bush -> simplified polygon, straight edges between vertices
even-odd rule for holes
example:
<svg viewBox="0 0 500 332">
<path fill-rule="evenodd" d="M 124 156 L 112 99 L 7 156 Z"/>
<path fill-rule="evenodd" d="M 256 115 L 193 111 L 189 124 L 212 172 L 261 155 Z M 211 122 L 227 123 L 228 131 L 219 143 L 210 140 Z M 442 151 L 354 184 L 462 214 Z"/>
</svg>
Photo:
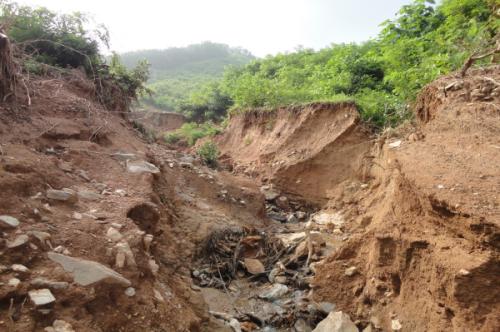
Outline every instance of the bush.
<svg viewBox="0 0 500 332">
<path fill-rule="evenodd" d="M 221 132 L 220 128 L 209 122 L 199 124 L 192 122 L 183 124 L 180 128 L 175 131 L 166 134 L 164 138 L 166 143 L 171 144 L 177 143 L 181 141 L 185 141 L 189 146 L 193 146 L 197 140 L 206 137 L 212 137 Z"/>
<path fill-rule="evenodd" d="M 197 153 L 203 161 L 205 163 L 209 166 L 211 167 L 215 167 L 217 162 L 217 159 L 219 155 L 219 151 L 217 146 L 214 142 L 210 141 L 208 141 L 204 143 L 197 149 Z"/>
<path fill-rule="evenodd" d="M 164 139 L 167 144 L 174 144 L 180 141 L 181 140 L 181 136 L 176 132 L 171 132 L 164 135 Z"/>
</svg>

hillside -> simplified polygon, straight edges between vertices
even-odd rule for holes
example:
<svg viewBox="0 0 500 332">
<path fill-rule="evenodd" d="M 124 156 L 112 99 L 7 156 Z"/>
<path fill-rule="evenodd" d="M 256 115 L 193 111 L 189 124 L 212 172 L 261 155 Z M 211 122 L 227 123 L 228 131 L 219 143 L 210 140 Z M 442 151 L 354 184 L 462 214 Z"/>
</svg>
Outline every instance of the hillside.
<svg viewBox="0 0 500 332">
<path fill-rule="evenodd" d="M 161 50 L 143 50 L 120 54 L 121 61 L 128 67 L 132 67 L 140 60 L 146 60 L 151 64 L 150 71 L 151 75 L 148 86 L 153 92 L 152 98 L 144 98 L 143 101 L 165 110 L 172 111 L 180 111 L 180 104 L 188 99 L 191 93 L 199 90 L 207 83 L 221 78 L 225 68 L 229 66 L 241 66 L 255 58 L 249 51 L 239 48 L 233 48 L 228 45 L 208 42 L 178 48 L 177 47 Z"/>
</svg>

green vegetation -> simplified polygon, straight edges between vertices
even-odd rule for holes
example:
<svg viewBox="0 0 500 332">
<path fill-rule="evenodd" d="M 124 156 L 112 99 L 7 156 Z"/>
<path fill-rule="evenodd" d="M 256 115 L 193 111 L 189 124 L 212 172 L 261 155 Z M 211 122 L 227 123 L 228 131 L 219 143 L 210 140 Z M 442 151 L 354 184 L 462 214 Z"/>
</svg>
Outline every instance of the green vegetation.
<svg viewBox="0 0 500 332">
<path fill-rule="evenodd" d="M 210 122 L 205 122 L 200 124 L 193 122 L 182 124 L 182 127 L 175 131 L 165 134 L 165 142 L 169 144 L 184 142 L 190 146 L 194 145 L 198 139 L 205 137 L 212 137 L 221 132 L 221 129 Z"/>
<path fill-rule="evenodd" d="M 225 100 L 225 105 L 232 105 L 232 110 L 242 110 L 254 107 L 275 107 L 281 105 L 322 101 L 354 100 L 359 106 L 363 118 L 380 127 L 399 123 L 409 116 L 408 106 L 423 86 L 439 76 L 459 68 L 472 53 L 492 47 L 500 29 L 499 19 L 494 14 L 500 9 L 496 0 L 444 0 L 437 7 L 431 1 L 417 0 L 411 4 L 403 6 L 395 19 L 384 22 L 382 31 L 376 39 L 360 44 L 340 44 L 318 51 L 303 49 L 293 53 L 276 55 L 253 61 L 241 68 L 235 67 L 227 69 L 222 80 L 212 84 L 212 89 L 200 90 L 199 94 L 206 96 L 206 100 L 217 90 L 217 98 Z"/>
<path fill-rule="evenodd" d="M 231 100 L 219 92 L 214 82 L 221 78 L 224 70 L 227 66 L 239 66 L 247 63 L 254 58 L 248 51 L 238 48 L 231 48 L 227 45 L 208 42 L 192 45 L 182 48 L 171 48 L 163 50 L 148 50 L 125 53 L 121 55 L 123 63 L 127 66 L 131 66 L 145 58 L 151 65 L 151 79 L 148 87 L 152 92 L 151 96 L 145 97 L 141 101 L 161 109 L 183 113 L 190 119 L 198 122 L 208 120 L 219 121 L 225 114 L 227 109 L 232 105 Z"/>
<path fill-rule="evenodd" d="M 116 54 L 112 56 L 108 65 L 100 52 L 99 45 L 108 46 L 109 36 L 107 29 L 101 25 L 92 30 L 88 28 L 89 18 L 82 13 L 64 14 L 57 14 L 45 8 L 33 8 L 8 1 L 0 1 L 0 19 L 2 26 L 13 43 L 21 52 L 21 64 L 24 71 L 39 75 L 47 74 L 51 71 L 64 72 L 74 68 L 84 68 L 89 78 L 96 82 L 96 97 L 104 104 L 113 110 L 123 111 L 128 109 L 130 102 L 148 91 L 145 84 L 149 76 L 148 64 L 143 61 L 130 70 L 122 64 Z"/>
<path fill-rule="evenodd" d="M 197 153 L 204 162 L 206 164 L 211 167 L 215 167 L 217 162 L 217 159 L 219 155 L 219 151 L 216 144 L 214 142 L 210 141 L 206 141 L 197 149 Z"/>
</svg>

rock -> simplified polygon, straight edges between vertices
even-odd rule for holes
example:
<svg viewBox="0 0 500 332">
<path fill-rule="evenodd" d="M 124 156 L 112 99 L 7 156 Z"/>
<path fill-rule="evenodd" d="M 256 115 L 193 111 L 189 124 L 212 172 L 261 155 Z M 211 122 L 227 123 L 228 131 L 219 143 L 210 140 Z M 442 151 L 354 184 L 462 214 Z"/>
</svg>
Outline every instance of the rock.
<svg viewBox="0 0 500 332">
<path fill-rule="evenodd" d="M 133 162 L 127 162 L 127 171 L 131 173 L 150 173 L 155 174 L 160 173 L 160 170 L 154 165 L 148 162 L 144 161 L 135 161 Z"/>
<path fill-rule="evenodd" d="M 12 278 L 8 280 L 8 286 L 12 287 L 17 288 L 18 286 L 21 282 L 18 278 Z"/>
<path fill-rule="evenodd" d="M 257 259 L 247 258 L 245 258 L 244 261 L 245 266 L 248 272 L 255 275 L 258 274 L 264 273 L 265 272 L 265 268 L 263 264 Z"/>
<path fill-rule="evenodd" d="M 128 194 L 127 193 L 125 190 L 121 189 L 117 189 L 116 188 L 115 193 L 122 197 L 124 197 Z"/>
<path fill-rule="evenodd" d="M 39 277 L 41 278 L 36 278 L 31 281 L 30 284 L 35 287 L 44 287 L 52 289 L 60 290 L 61 289 L 66 289 L 69 287 L 69 283 L 65 282 L 62 282 L 54 281 L 43 278 Z"/>
<path fill-rule="evenodd" d="M 75 331 L 70 324 L 62 320 L 55 320 L 52 326 L 53 327 L 47 327 L 43 330 L 46 332 L 75 332 Z"/>
<path fill-rule="evenodd" d="M 110 226 L 118 230 L 122 229 L 123 227 L 123 225 L 118 223 L 111 223 Z"/>
<path fill-rule="evenodd" d="M 81 177 L 83 179 L 88 182 L 92 181 L 91 180 L 87 173 L 83 170 L 78 170 L 77 173 L 77 175 Z"/>
<path fill-rule="evenodd" d="M 7 247 L 10 249 L 16 248 L 24 245 L 28 243 L 29 242 L 29 238 L 28 235 L 24 234 L 17 236 L 13 241 L 9 242 L 7 242 Z"/>
<path fill-rule="evenodd" d="M 393 149 L 397 148 L 401 146 L 401 142 L 403 141 L 399 140 L 396 140 L 398 141 L 395 141 L 391 143 L 388 144 L 389 148 Z"/>
<path fill-rule="evenodd" d="M 296 223 L 298 222 L 298 218 L 293 214 L 289 214 L 286 221 L 288 222 L 286 223 Z"/>
<path fill-rule="evenodd" d="M 73 218 L 77 220 L 81 220 L 83 216 L 82 215 L 82 214 L 78 212 L 74 212 L 72 216 Z"/>
<path fill-rule="evenodd" d="M 332 224 L 338 227 L 341 227 L 344 223 L 345 222 L 343 216 L 338 212 L 332 212 L 322 211 L 317 213 L 312 216 L 312 221 L 320 225 L 332 225 Z"/>
<path fill-rule="evenodd" d="M 148 259 L 148 265 L 152 274 L 156 276 L 159 270 L 159 265 L 156 263 L 154 259 L 150 259 L 149 261 Z"/>
<path fill-rule="evenodd" d="M 1 215 L 0 218 L 0 228 L 15 228 L 19 226 L 19 224 L 20 224 L 18 219 L 14 217 L 6 215 Z"/>
<path fill-rule="evenodd" d="M 282 284 L 276 283 L 268 290 L 259 295 L 259 298 L 266 299 L 272 301 L 276 300 L 280 298 L 287 293 L 288 293 L 289 290 L 287 286 Z"/>
<path fill-rule="evenodd" d="M 319 311 L 328 315 L 328 314 L 334 310 L 336 306 L 334 303 L 326 302 L 320 302 L 317 307 Z"/>
<path fill-rule="evenodd" d="M 65 271 L 72 273 L 74 281 L 80 285 L 85 286 L 91 285 L 100 282 L 105 282 L 115 284 L 119 284 L 127 287 L 131 286 L 131 282 L 115 271 L 97 262 L 75 258 L 53 252 L 49 252 L 48 255 L 49 259 L 61 265 Z"/>
<path fill-rule="evenodd" d="M 236 332 L 242 332 L 241 327 L 241 326 L 238 320 L 234 318 L 231 318 L 228 323 L 229 326 Z"/>
<path fill-rule="evenodd" d="M 121 268 L 124 267 L 123 263 L 127 263 L 125 264 L 130 267 L 135 267 L 136 265 L 135 259 L 128 242 L 124 241 L 122 241 L 115 245 L 115 247 L 117 250 L 117 256 L 116 263 L 117 267 Z M 122 259 L 121 257 L 125 257 L 125 261 L 118 264 L 118 258 L 120 255 L 120 260 Z"/>
<path fill-rule="evenodd" d="M 299 319 L 295 322 L 294 327 L 296 332 L 310 332 L 312 331 L 311 327 L 307 324 L 305 320 L 301 319 Z"/>
<path fill-rule="evenodd" d="M 357 267 L 353 266 L 348 268 L 347 268 L 344 273 L 347 276 L 352 276 L 357 273 Z"/>
<path fill-rule="evenodd" d="M 116 242 L 120 241 L 123 237 L 123 235 L 115 228 L 112 227 L 108 228 L 106 235 L 107 238 L 114 242 Z"/>
<path fill-rule="evenodd" d="M 44 245 L 48 243 L 46 242 L 49 241 L 51 237 L 51 234 L 46 232 L 38 231 L 30 231 L 29 230 L 28 235 L 35 237 L 40 243 Z"/>
<path fill-rule="evenodd" d="M 136 293 L 135 288 L 131 287 L 128 287 L 124 292 L 126 296 L 131 297 L 135 296 Z"/>
<path fill-rule="evenodd" d="M 63 188 L 62 190 L 49 189 L 46 193 L 47 198 L 54 200 L 61 201 L 66 201 L 71 203 L 75 203 L 78 201 L 78 197 L 75 191 L 71 189 L 67 188 Z"/>
<path fill-rule="evenodd" d="M 359 332 L 357 327 L 351 320 L 349 316 L 341 311 L 332 312 L 323 320 L 317 325 L 313 332 Z"/>
<path fill-rule="evenodd" d="M 400 320 L 394 319 L 392 320 L 391 321 L 391 329 L 394 331 L 398 331 L 402 329 L 402 324 L 398 321 Z"/>
<path fill-rule="evenodd" d="M 193 169 L 194 167 L 192 163 L 190 162 L 181 162 L 179 163 L 180 167 L 188 169 Z"/>
<path fill-rule="evenodd" d="M 102 199 L 102 197 L 100 194 L 90 191 L 86 190 L 82 190 L 77 192 L 77 194 L 80 199 L 87 201 L 98 201 Z"/>
<path fill-rule="evenodd" d="M 287 220 L 287 216 L 284 214 L 277 212 L 272 211 L 267 213 L 267 216 L 272 219 L 281 222 L 286 222 Z"/>
<path fill-rule="evenodd" d="M 304 220 L 307 216 L 308 215 L 304 212 L 302 211 L 298 211 L 295 213 L 298 219 L 300 220 Z"/>
<path fill-rule="evenodd" d="M 276 198 L 276 205 L 281 209 L 285 210 L 289 209 L 289 202 L 287 197 L 285 196 L 279 196 L 277 200 Z"/>
<path fill-rule="evenodd" d="M 368 326 L 364 328 L 362 332 L 374 332 L 371 324 L 368 325 Z"/>
<path fill-rule="evenodd" d="M 465 269 L 460 269 L 458 273 L 458 274 L 462 276 L 466 276 L 470 274 L 470 271 L 469 271 Z"/>
<path fill-rule="evenodd" d="M 273 190 L 271 186 L 269 186 L 265 185 L 267 186 L 262 186 L 260 189 L 261 193 L 265 196 L 265 200 L 268 201 L 272 201 L 279 197 L 280 195 L 281 194 L 277 191 Z"/>
<path fill-rule="evenodd" d="M 146 234 L 143 239 L 143 241 L 144 247 L 146 252 L 149 253 L 151 245 L 152 242 L 154 237 L 150 234 Z"/>
<path fill-rule="evenodd" d="M 129 160 L 132 160 L 136 158 L 136 155 L 132 153 L 126 153 L 118 152 L 111 155 L 111 156 L 118 160 L 126 162 Z"/>
<path fill-rule="evenodd" d="M 40 289 L 36 290 L 32 290 L 28 292 L 28 294 L 31 300 L 35 305 L 36 306 L 41 306 L 55 302 L 55 298 L 52 294 L 49 289 Z"/>
<path fill-rule="evenodd" d="M 15 272 L 22 273 L 29 273 L 29 269 L 25 266 L 20 264 L 14 264 L 12 265 L 11 266 L 11 270 Z"/>
</svg>

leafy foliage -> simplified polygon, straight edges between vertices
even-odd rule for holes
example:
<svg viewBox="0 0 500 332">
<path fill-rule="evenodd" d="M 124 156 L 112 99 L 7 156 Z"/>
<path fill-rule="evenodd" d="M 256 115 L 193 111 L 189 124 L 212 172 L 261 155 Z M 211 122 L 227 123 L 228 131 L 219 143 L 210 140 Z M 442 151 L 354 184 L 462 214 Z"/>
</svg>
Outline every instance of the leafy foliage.
<svg viewBox="0 0 500 332">
<path fill-rule="evenodd" d="M 206 141 L 197 149 L 197 153 L 200 157 L 207 165 L 212 167 L 216 166 L 218 155 L 219 157 L 219 151 L 217 146 L 214 142 L 210 141 Z"/>
<path fill-rule="evenodd" d="M 0 1 L 0 19 L 12 41 L 23 47 L 25 52 L 32 55 L 35 61 L 64 68 L 69 67 L 75 68 L 83 67 L 89 72 L 93 70 L 92 66 L 101 63 L 101 58 L 99 52 L 99 44 L 108 45 L 109 39 L 109 34 L 106 28 L 100 24 L 93 30 L 88 30 L 89 19 L 86 15 L 77 12 L 72 14 L 57 14 L 45 8 L 33 8 L 8 1 Z"/>
<path fill-rule="evenodd" d="M 197 140 L 206 137 L 212 137 L 221 132 L 220 128 L 214 125 L 210 122 L 205 122 L 200 124 L 193 122 L 183 124 L 178 130 L 166 134 L 164 138 L 166 143 L 171 144 L 182 142 L 186 142 L 189 146 L 193 146 Z"/>
<path fill-rule="evenodd" d="M 409 117 L 408 106 L 422 87 L 439 76 L 459 68 L 470 54 L 489 47 L 494 42 L 500 27 L 500 20 L 495 15 L 499 7 L 495 0 L 444 0 L 437 6 L 431 1 L 417 0 L 410 4 L 402 7 L 395 19 L 384 22 L 378 38 L 361 44 L 340 44 L 318 51 L 303 49 L 287 54 L 282 54 L 252 61 L 242 68 L 234 67 L 227 69 L 219 85 L 214 85 L 227 100 L 227 106 L 233 102 L 232 110 L 256 107 L 274 107 L 288 104 L 352 99 L 359 105 L 362 117 L 380 127 L 399 123 Z"/>
</svg>

